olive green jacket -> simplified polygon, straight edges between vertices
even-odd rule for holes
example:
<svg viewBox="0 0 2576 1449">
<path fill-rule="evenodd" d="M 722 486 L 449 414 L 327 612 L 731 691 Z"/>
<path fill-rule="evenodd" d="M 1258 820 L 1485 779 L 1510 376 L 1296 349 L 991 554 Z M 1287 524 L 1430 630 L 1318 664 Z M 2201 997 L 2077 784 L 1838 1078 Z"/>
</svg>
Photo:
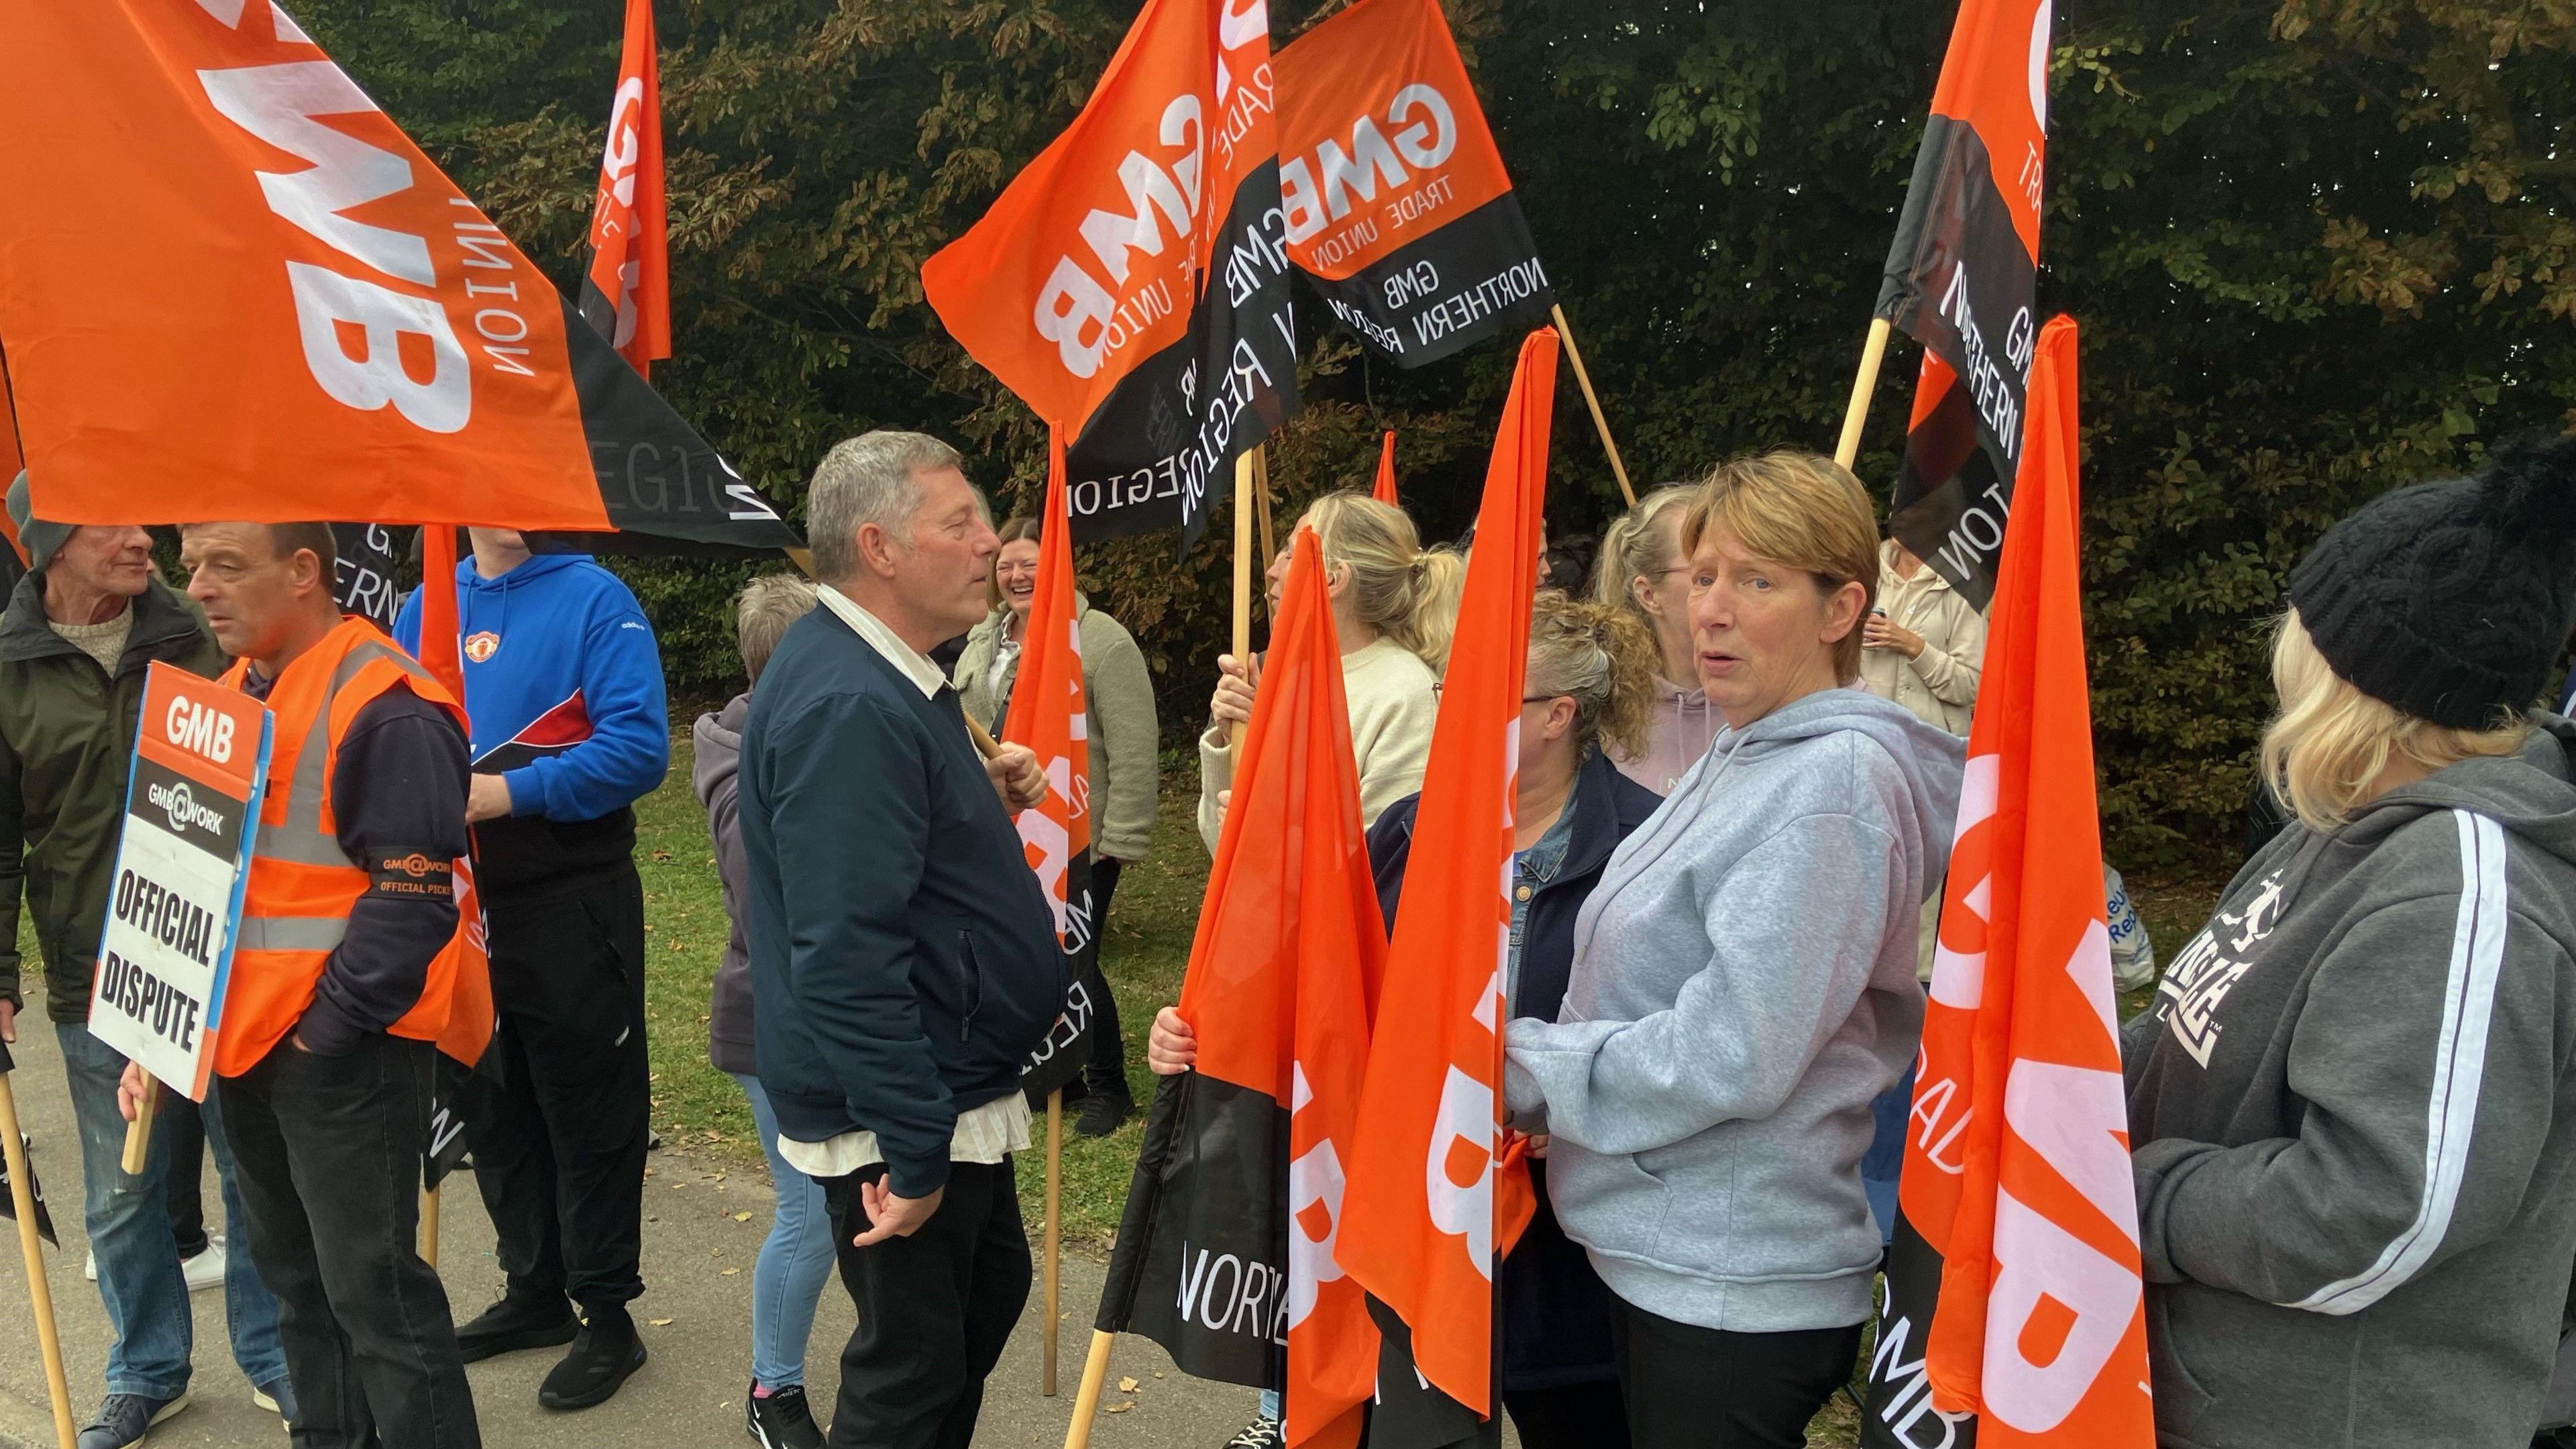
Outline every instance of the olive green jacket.
<svg viewBox="0 0 2576 1449">
<path fill-rule="evenodd" d="M 22 1007 L 18 945 L 21 892 L 29 908 L 46 974 L 47 1015 L 57 1022 L 85 1021 L 108 904 L 134 737 L 148 667 L 155 659 L 210 677 L 227 663 L 195 606 L 156 579 L 134 603 L 134 625 L 114 678 L 50 627 L 43 608 L 44 575 L 22 578 L 0 617 L 0 998 Z"/>
<path fill-rule="evenodd" d="M 1099 856 L 1125 862 L 1142 861 L 1149 853 L 1159 789 L 1159 725 L 1151 676 L 1135 639 L 1123 625 L 1076 593 L 1076 608 L 1090 726 L 1091 757 L 1089 798 L 1095 806 L 1093 851 Z M 999 736 L 1017 672 L 1017 657 L 1004 666 L 997 684 L 992 674 L 1009 608 L 1003 605 L 974 627 L 951 675 L 965 713 Z"/>
</svg>

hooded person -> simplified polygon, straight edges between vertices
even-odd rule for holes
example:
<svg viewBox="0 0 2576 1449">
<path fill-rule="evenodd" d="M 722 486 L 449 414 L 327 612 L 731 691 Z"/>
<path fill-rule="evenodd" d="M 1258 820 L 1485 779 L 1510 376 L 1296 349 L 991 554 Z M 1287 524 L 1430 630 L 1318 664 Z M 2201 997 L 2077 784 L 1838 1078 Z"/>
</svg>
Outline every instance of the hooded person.
<svg viewBox="0 0 2576 1449">
<path fill-rule="evenodd" d="M 2152 1007 L 2130 1023 L 2122 1040 L 2158 1440 L 2169 1446 L 2441 1444 L 2459 1449 L 2504 1449 L 2531 1441 L 2576 1263 L 2576 791 L 2569 762 L 2576 726 L 2533 708 L 2576 614 L 2576 439 L 2500 450 L 2482 473 L 2390 491 L 2331 529 L 2295 570 L 2272 661 L 2280 708 L 2260 748 L 2264 773 L 2294 818 L 2237 873 L 2208 925 L 2173 961 Z"/>
<path fill-rule="evenodd" d="M 478 888 L 488 916 L 497 1072 L 472 1074 L 458 1093 L 480 1194 L 494 1225 L 505 1296 L 457 1330 L 467 1363 L 518 1350 L 571 1345 L 536 1391 L 542 1406 L 565 1411 L 604 1403 L 648 1357 L 627 1305 L 641 1294 L 641 1209 L 651 1105 L 645 1010 L 643 890 L 635 862 L 635 802 L 661 785 L 671 758 L 664 682 L 654 632 L 626 584 L 584 555 L 534 554 L 516 530 L 474 528 L 472 556 L 457 566 L 458 633 L 473 758 L 468 819 L 476 825 Z M 423 603 L 416 590 L 397 619 L 395 636 L 406 650 L 419 650 Z"/>
<path fill-rule="evenodd" d="M 693 725 L 693 787 L 706 813 L 730 933 L 712 984 L 709 1023 L 710 1060 L 743 1087 L 771 1174 L 777 1206 L 754 1267 L 752 1310 L 752 1378 L 744 1403 L 747 1436 L 765 1449 L 819 1449 L 824 1440 L 806 1398 L 804 1371 L 813 1319 L 837 1258 L 823 1186 L 788 1162 L 779 1152 L 776 1114 L 758 1075 L 755 1008 L 747 935 L 748 868 L 740 821 L 740 755 L 752 697 L 781 636 L 817 605 L 815 585 L 794 573 L 757 576 L 739 594 L 736 606 L 737 637 L 748 688 L 717 711 L 700 715 Z"/>
<path fill-rule="evenodd" d="M 1514 1128 L 1547 1136 L 1547 1194 L 1567 1237 L 1582 1245 L 1613 1296 L 1612 1338 L 1634 1443 L 1647 1448 L 1801 1443 L 1806 1423 L 1852 1372 L 1882 1251 L 1858 1167 L 1873 1130 L 1871 1104 L 1915 1056 L 1925 1008 L 1914 974 L 1916 914 L 1945 865 L 1963 770 L 1964 744 L 1890 702 L 1841 685 L 1852 677 L 1877 575 L 1875 519 L 1865 492 L 1848 471 L 1818 456 L 1783 452 L 1731 462 L 1713 471 L 1681 521 L 1697 672 L 1726 725 L 1661 806 L 1616 848 L 1575 922 L 1571 974 L 1554 1022 L 1521 1016 L 1507 1023 L 1505 1096 Z"/>
</svg>

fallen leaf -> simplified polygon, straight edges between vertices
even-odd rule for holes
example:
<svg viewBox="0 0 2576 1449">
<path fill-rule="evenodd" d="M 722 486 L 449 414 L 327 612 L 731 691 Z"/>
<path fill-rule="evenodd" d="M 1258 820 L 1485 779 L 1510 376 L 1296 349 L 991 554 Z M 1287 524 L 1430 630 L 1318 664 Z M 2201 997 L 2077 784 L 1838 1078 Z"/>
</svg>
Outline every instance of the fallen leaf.
<svg viewBox="0 0 2576 1449">
<path fill-rule="evenodd" d="M 741 1271 L 739 1267 L 729 1267 L 721 1270 L 721 1276 L 733 1276 L 738 1275 Z"/>
<path fill-rule="evenodd" d="M 748 1222 L 752 1216 L 750 1212 L 746 1211 L 741 1211 L 732 1215 L 734 1221 L 739 1222 Z"/>
<path fill-rule="evenodd" d="M 649 1325 L 658 1327 L 663 1326 L 669 1326 L 674 1320 L 670 1318 L 654 1318 L 648 1320 Z"/>
<path fill-rule="evenodd" d="M 1141 1386 L 1139 1381 L 1133 1377 L 1122 1377 L 1118 1383 L 1119 1392 L 1135 1394 Z"/>
<path fill-rule="evenodd" d="M 1105 1413 L 1116 1414 L 1127 1412 L 1137 1406 L 1131 1401 L 1106 1406 Z"/>
<path fill-rule="evenodd" d="M 672 856 L 670 851 L 666 849 L 656 849 L 651 852 L 651 858 L 657 862 L 667 862 L 671 860 Z"/>
</svg>

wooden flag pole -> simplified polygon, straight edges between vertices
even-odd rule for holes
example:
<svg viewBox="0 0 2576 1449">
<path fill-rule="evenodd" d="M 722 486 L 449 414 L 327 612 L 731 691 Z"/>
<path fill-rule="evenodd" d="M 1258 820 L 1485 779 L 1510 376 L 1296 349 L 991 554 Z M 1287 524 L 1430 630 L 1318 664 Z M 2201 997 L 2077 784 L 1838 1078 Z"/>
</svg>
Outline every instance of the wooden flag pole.
<svg viewBox="0 0 2576 1449">
<path fill-rule="evenodd" d="M 128 1176 L 141 1176 L 147 1168 L 160 1087 L 159 1083 L 146 1073 L 143 1091 L 128 1129 L 121 1159 L 121 1169 Z"/>
<path fill-rule="evenodd" d="M 1266 444 L 1253 451 L 1260 553 L 1259 557 L 1266 568 L 1277 552 L 1273 530 L 1271 489 L 1267 470 Z"/>
<path fill-rule="evenodd" d="M 1254 453 L 1248 452 L 1236 458 L 1234 509 L 1234 561 L 1232 631 L 1232 656 L 1249 671 L 1251 635 L 1250 605 L 1253 556 L 1254 500 L 1253 493 Z M 1230 728 L 1229 748 L 1238 758 L 1247 726 L 1239 722 Z"/>
<path fill-rule="evenodd" d="M 435 1271 L 439 1262 L 442 1186 L 432 1186 L 423 1189 L 421 1194 L 418 1231 L 418 1256 Z"/>
<path fill-rule="evenodd" d="M 76 1449 L 76 1432 L 64 1363 L 36 1219 L 33 1178 L 25 1153 L 10 1073 L 0 1072 L 0 1142 L 4 1142 L 11 1192 L 59 1449 Z"/>
<path fill-rule="evenodd" d="M 1552 305 L 1551 314 L 1580 389 L 1586 401 L 1627 506 L 1633 507 L 1637 499 L 1620 454 L 1561 305 Z"/>
<path fill-rule="evenodd" d="M 1094 1330 L 1065 1443 L 1065 1449 L 1086 1449 L 1106 1382 L 1115 1335 L 1107 1331 Z"/>
<path fill-rule="evenodd" d="M 1870 326 L 1836 450 L 1835 461 L 1848 470 L 1855 460 L 1869 407 L 1892 331 L 1891 323 L 1886 318 L 1874 318 Z"/>
<path fill-rule="evenodd" d="M 1045 1317 L 1042 1334 L 1042 1397 L 1056 1397 L 1060 1338 L 1061 1198 L 1063 1101 L 1060 1087 L 1049 1095 L 1046 1121 L 1047 1149 L 1043 1240 Z"/>
</svg>

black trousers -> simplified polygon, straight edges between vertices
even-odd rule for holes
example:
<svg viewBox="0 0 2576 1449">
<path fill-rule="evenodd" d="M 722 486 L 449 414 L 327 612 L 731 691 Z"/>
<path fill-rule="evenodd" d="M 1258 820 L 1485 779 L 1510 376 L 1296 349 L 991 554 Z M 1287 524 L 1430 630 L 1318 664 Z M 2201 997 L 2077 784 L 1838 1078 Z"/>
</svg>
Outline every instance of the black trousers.
<svg viewBox="0 0 2576 1449">
<path fill-rule="evenodd" d="M 1034 1269 L 1016 1197 L 1013 1164 L 954 1164 L 939 1208 L 916 1233 L 859 1249 L 851 1241 L 870 1225 L 858 1195 L 859 1183 L 883 1178 L 883 1166 L 825 1181 L 842 1281 L 857 1307 L 858 1326 L 841 1355 L 842 1377 L 827 1443 L 837 1449 L 967 1449 L 973 1438 L 987 1377 L 997 1364 L 1028 1299 Z"/>
<path fill-rule="evenodd" d="M 474 1449 L 480 1442 L 474 1405 L 453 1332 L 449 1301 L 437 1274 L 416 1253 L 418 1209 L 434 1046 L 372 1034 L 343 1056 L 321 1058 L 284 1042 L 240 1078 L 217 1080 L 225 1127 L 234 1153 L 245 1222 L 235 1229 L 234 1252 L 245 1248 L 279 1303 L 282 1347 L 299 1406 L 291 1440 L 298 1449 Z"/>
<path fill-rule="evenodd" d="M 493 902 L 487 907 L 498 1071 L 469 1075 L 458 1094 L 479 1191 L 497 1231 L 499 1258 L 514 1296 L 543 1302 L 569 1295 L 590 1312 L 619 1308 L 640 1295 L 641 1198 L 649 1135 L 649 1076 L 644 1009 L 644 921 L 640 882 L 630 865 L 618 879 L 584 894 L 533 903 Z"/>
<path fill-rule="evenodd" d="M 1095 1007 L 1095 1023 L 1091 1060 L 1087 1063 L 1083 1078 L 1086 1091 L 1125 1097 L 1130 1095 L 1126 1075 L 1126 1059 L 1118 1005 L 1100 964 L 1105 948 L 1105 935 L 1110 909 L 1124 865 L 1120 860 L 1095 857 L 1092 867 L 1093 925 L 1096 942 L 1086 985 Z"/>
<path fill-rule="evenodd" d="M 1504 1391 L 1503 1402 L 1524 1449 L 1630 1449 L 1622 1388 L 1616 1380 L 1603 1380 L 1544 1389 Z"/>
<path fill-rule="evenodd" d="M 206 1147 L 204 1129 L 197 1104 L 173 1092 L 161 1095 L 158 1111 L 168 1143 L 169 1161 L 166 1177 L 166 1202 L 179 1254 L 183 1260 L 197 1257 L 211 1245 L 204 1219 L 201 1187 Z"/>
<path fill-rule="evenodd" d="M 1678 1323 L 1619 1301 L 1615 1305 L 1613 1335 L 1631 1439 L 1641 1449 L 1802 1449 L 1808 1423 L 1838 1388 L 1852 1379 L 1863 1326 L 1769 1333 L 1731 1332 Z"/>
</svg>

